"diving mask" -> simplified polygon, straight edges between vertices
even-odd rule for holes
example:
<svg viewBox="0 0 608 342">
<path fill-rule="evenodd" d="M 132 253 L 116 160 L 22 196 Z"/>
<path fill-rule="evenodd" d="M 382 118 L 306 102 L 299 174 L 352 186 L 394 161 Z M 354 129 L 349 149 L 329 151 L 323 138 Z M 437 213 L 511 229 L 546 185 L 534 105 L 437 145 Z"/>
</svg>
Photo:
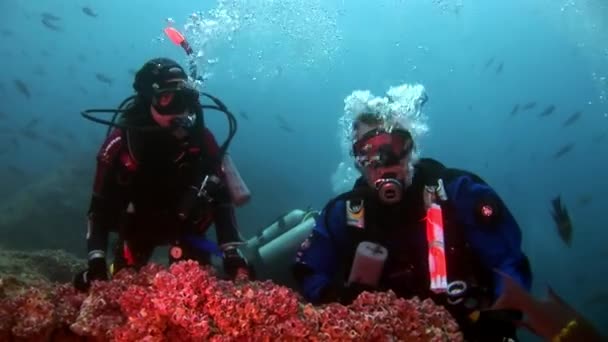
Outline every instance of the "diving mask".
<svg viewBox="0 0 608 342">
<path fill-rule="evenodd" d="M 194 112 L 196 107 L 199 106 L 199 93 L 187 80 L 177 79 L 166 83 L 166 87 L 155 89 L 152 98 L 152 105 L 159 115 L 176 115 Z"/>
<path fill-rule="evenodd" d="M 404 158 L 408 157 L 412 151 L 414 146 L 412 136 L 407 130 L 401 129 L 394 129 L 390 131 L 383 129 L 374 129 L 364 135 L 353 144 L 353 152 L 358 168 L 365 172 L 366 177 L 370 185 L 374 187 L 377 192 L 380 199 L 387 204 L 391 204 L 399 202 L 402 197 L 404 189 L 404 182 L 407 175 L 407 166 L 403 164 Z"/>
</svg>

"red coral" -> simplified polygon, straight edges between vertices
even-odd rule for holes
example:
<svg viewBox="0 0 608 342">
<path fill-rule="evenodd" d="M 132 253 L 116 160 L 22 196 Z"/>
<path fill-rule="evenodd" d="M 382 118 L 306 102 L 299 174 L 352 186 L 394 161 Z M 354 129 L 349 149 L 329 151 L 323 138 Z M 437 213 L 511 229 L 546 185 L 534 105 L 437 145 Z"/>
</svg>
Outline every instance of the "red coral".
<svg viewBox="0 0 608 342">
<path fill-rule="evenodd" d="M 217 279 L 212 269 L 201 267 L 193 260 L 173 264 L 168 270 L 156 265 L 148 265 L 138 273 L 131 270 L 120 271 L 110 282 L 95 282 L 87 295 L 80 294 L 67 285 L 56 286 L 48 290 L 31 289 L 15 299 L 0 301 L 0 339 L 5 339 L 2 331 L 10 331 L 13 337 L 51 336 L 47 332 L 69 325 L 73 334 L 90 337 L 98 341 L 195 341 L 206 340 L 218 342 L 250 340 L 257 341 L 286 340 L 293 341 L 328 341 L 333 340 L 378 341 L 404 340 L 413 341 L 463 341 L 459 329 L 445 309 L 435 306 L 431 300 L 421 301 L 415 298 L 410 300 L 398 299 L 394 293 L 363 293 L 349 306 L 334 304 L 318 307 L 300 303 L 296 294 L 289 289 L 269 282 L 248 282 L 243 274 L 234 282 Z M 64 333 L 60 338 L 69 338 Z"/>
<path fill-rule="evenodd" d="M 35 288 L 28 288 L 25 292 L 18 296 L 15 301 L 14 324 L 11 330 L 13 335 L 21 338 L 33 336 L 42 340 L 51 334 L 55 325 L 54 306 L 47 296 L 42 290 Z"/>
<path fill-rule="evenodd" d="M 8 298 L 0 299 L 0 341 L 6 341 L 10 340 L 12 325 L 13 327 L 15 317 L 13 315 L 15 308 L 15 301 Z"/>
<path fill-rule="evenodd" d="M 62 284 L 55 288 L 53 295 L 55 306 L 55 310 L 56 322 L 60 325 L 64 325 L 68 326 L 74 322 L 79 315 L 81 306 L 86 296 L 85 294 L 78 291 L 70 284 Z"/>
<path fill-rule="evenodd" d="M 101 340 L 111 339 L 111 334 L 112 330 L 118 328 L 125 322 L 125 318 L 122 314 L 119 300 L 121 293 L 125 291 L 128 286 L 120 280 L 107 282 L 94 281 L 92 285 L 88 296 L 84 301 L 80 309 L 80 312 L 76 320 L 71 326 L 72 331 L 81 336 L 91 336 Z"/>
</svg>

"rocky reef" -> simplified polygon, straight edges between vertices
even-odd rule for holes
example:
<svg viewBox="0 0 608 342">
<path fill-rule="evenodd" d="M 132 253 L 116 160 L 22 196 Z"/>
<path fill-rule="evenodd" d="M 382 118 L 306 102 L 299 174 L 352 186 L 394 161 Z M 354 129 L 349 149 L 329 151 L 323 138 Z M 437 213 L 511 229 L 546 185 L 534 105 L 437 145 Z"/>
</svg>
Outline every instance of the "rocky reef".
<svg viewBox="0 0 608 342">
<path fill-rule="evenodd" d="M 80 259 L 71 254 L 61 250 L 44 250 L 27 252 L 14 250 L 4 250 L 0 249 L 0 278 L 9 283 L 18 284 L 22 286 L 51 283 L 66 283 L 71 281 L 74 274 L 79 271 L 86 268 L 86 264 L 85 260 Z"/>
<path fill-rule="evenodd" d="M 21 266 L 12 266 L 9 273 L 2 264 L 3 272 L 0 279 L 0 341 L 9 341 L 266 341 L 270 340 L 315 341 L 347 340 L 360 341 L 463 341 L 462 336 L 455 322 L 444 308 L 436 306 L 431 300 L 398 299 L 393 292 L 377 293 L 363 292 L 349 307 L 338 304 L 318 306 L 303 303 L 301 298 L 291 290 L 268 281 L 250 281 L 242 273 L 235 282 L 219 279 L 211 268 L 203 267 L 192 261 L 185 261 L 166 267 L 151 263 L 139 271 L 124 270 L 115 275 L 111 281 L 93 283 L 88 293 L 77 292 L 65 279 L 72 270 L 80 269 L 82 261 L 45 251 L 28 258 L 26 253 L 11 252 L 1 255 L 22 260 Z"/>
<path fill-rule="evenodd" d="M 21 186 L 18 192 L 7 198 L 0 205 L 0 247 L 24 250 L 59 249 L 81 255 L 85 255 L 86 213 L 89 202 L 93 177 L 94 157 L 89 157 L 70 161 L 62 168 L 57 169 L 34 182 Z M 88 165 L 83 167 L 77 165 Z"/>
</svg>

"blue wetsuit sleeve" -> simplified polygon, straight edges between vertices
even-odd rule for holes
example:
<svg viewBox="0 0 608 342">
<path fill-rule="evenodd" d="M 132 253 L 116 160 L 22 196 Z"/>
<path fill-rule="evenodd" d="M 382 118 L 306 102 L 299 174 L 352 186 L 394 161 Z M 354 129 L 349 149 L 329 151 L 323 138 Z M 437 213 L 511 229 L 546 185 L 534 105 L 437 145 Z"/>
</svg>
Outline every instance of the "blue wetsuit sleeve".
<svg viewBox="0 0 608 342">
<path fill-rule="evenodd" d="M 305 299 L 313 303 L 318 303 L 322 298 L 323 291 L 331 284 L 334 277 L 339 268 L 342 259 L 343 251 L 347 241 L 347 230 L 345 212 L 345 202 L 336 200 L 335 204 L 325 208 L 317 218 L 313 229 L 311 233 L 303 243 L 297 253 L 296 260 L 296 267 L 301 270 L 304 269 L 305 273 L 300 275 L 299 282 L 302 294 Z"/>
<path fill-rule="evenodd" d="M 457 220 L 461 223 L 465 230 L 465 234 L 468 242 L 485 267 L 491 270 L 497 270 L 507 274 L 517 281 L 520 285 L 529 291 L 531 289 L 532 277 L 528 261 L 521 248 L 522 240 L 522 235 L 520 227 L 504 203 L 491 187 L 485 184 L 474 181 L 471 176 L 460 176 L 445 187 L 449 199 L 456 209 Z M 502 279 L 498 273 L 494 272 L 494 293 L 495 299 L 499 296 L 503 289 Z"/>
</svg>

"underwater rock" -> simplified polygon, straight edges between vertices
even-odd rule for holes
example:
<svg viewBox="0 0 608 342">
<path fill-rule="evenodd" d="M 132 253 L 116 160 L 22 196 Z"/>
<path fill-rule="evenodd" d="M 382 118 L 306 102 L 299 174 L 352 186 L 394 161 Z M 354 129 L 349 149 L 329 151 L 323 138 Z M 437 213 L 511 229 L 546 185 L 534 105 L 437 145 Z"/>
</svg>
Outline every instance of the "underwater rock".
<svg viewBox="0 0 608 342">
<path fill-rule="evenodd" d="M 4 283 L 25 285 L 30 284 L 36 285 L 49 282 L 56 282 L 60 283 L 71 282 L 74 274 L 79 271 L 86 268 L 86 260 L 76 258 L 75 256 L 60 250 L 44 250 L 32 252 L 28 252 L 12 250 L 0 250 L 0 278 L 5 280 Z"/>
<path fill-rule="evenodd" d="M 34 183 L 23 186 L 14 196 L 5 199 L 0 205 L 0 235 L 1 247 L 22 250 L 61 249 L 76 254 L 85 255 L 86 213 L 90 197 L 94 163 L 79 163 L 77 159 L 66 163 L 66 167 L 59 169 Z M 77 168 L 72 165 L 90 165 L 90 169 Z"/>
</svg>

